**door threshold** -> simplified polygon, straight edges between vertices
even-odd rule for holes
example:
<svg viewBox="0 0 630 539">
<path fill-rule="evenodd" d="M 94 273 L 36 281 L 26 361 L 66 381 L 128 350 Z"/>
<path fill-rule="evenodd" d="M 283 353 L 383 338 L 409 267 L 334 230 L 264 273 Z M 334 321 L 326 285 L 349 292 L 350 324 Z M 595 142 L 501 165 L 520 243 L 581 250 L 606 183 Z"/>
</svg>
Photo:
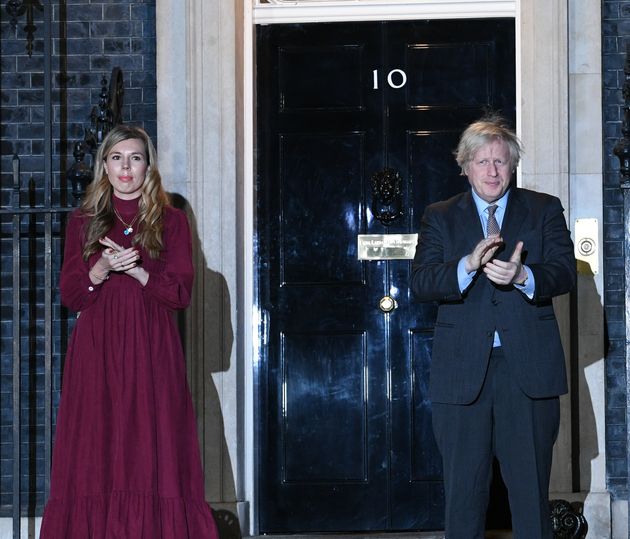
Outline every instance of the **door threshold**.
<svg viewBox="0 0 630 539">
<path fill-rule="evenodd" d="M 326 533 L 283 534 L 272 534 L 255 536 L 249 539 L 444 539 L 444 532 L 435 531 L 433 532 L 356 532 L 338 533 L 334 532 Z"/>
<path fill-rule="evenodd" d="M 291 534 L 274 534 L 253 536 L 249 539 L 444 539 L 444 532 L 435 531 L 433 532 L 379 532 L 333 533 Z M 512 539 L 512 530 L 487 530 L 485 539 Z"/>
</svg>

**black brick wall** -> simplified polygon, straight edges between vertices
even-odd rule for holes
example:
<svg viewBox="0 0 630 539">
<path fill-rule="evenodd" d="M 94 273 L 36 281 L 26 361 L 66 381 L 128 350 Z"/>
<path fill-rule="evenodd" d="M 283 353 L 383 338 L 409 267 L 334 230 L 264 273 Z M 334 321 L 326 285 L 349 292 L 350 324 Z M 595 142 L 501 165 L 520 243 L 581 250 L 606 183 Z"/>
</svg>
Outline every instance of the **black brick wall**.
<svg viewBox="0 0 630 539">
<path fill-rule="evenodd" d="M 621 135 L 622 109 L 623 101 L 622 90 L 624 79 L 623 67 L 625 60 L 626 44 L 630 42 L 630 2 L 602 0 L 603 98 L 604 205 L 603 210 L 604 303 L 607 335 L 606 368 L 606 424 L 607 482 L 613 498 L 627 499 L 628 456 L 626 438 L 626 382 L 625 359 L 625 287 L 623 241 L 624 237 L 623 216 L 623 197 L 620 187 L 619 162 L 612 152 Z"/>
<path fill-rule="evenodd" d="M 52 62 L 53 174 L 50 206 L 46 206 L 44 188 L 44 100 L 43 13 L 35 11 L 36 34 L 32 58 L 26 54 L 25 15 L 19 19 L 17 30 L 12 29 L 3 1 L 0 6 L 0 63 L 2 78 L 0 89 L 0 202 L 2 209 L 0 236 L 1 355 L 0 360 L 0 516 L 10 516 L 12 509 L 13 470 L 12 403 L 13 284 L 12 277 L 13 243 L 13 215 L 5 209 L 11 208 L 13 194 L 12 157 L 16 152 L 20 159 L 20 207 L 47 209 L 34 215 L 22 215 L 19 220 L 20 241 L 21 419 L 21 496 L 23 513 L 40 514 L 44 503 L 44 477 L 47 464 L 44 457 L 44 330 L 45 320 L 44 297 L 44 214 L 51 214 L 53 299 L 51 328 L 52 337 L 53 419 L 58 405 L 63 356 L 75 316 L 59 306 L 57 283 L 61 261 L 63 228 L 68 207 L 75 205 L 65 173 L 74 161 L 72 154 L 74 143 L 83 137 L 83 128 L 89 126 L 92 107 L 98 105 L 102 77 L 109 79 L 114 66 L 122 69 L 124 81 L 123 121 L 142 125 L 156 140 L 155 0 L 111 0 L 105 1 L 73 0 L 44 2 L 52 7 Z"/>
</svg>

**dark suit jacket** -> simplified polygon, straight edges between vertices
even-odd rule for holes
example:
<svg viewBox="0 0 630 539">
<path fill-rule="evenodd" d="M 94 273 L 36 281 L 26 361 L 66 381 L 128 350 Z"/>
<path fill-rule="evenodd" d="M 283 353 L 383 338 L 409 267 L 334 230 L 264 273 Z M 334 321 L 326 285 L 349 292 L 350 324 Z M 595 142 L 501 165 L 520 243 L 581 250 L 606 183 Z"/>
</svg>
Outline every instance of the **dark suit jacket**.
<svg viewBox="0 0 630 539">
<path fill-rule="evenodd" d="M 535 281 L 535 293 L 532 301 L 513 286 L 497 286 L 478 271 L 469 288 L 461 294 L 457 276 L 457 266 L 460 259 L 471 252 L 484 234 L 471 192 L 428 206 L 423 217 L 413 268 L 411 287 L 416 298 L 422 302 L 437 301 L 439 305 L 434 335 L 430 385 L 430 397 L 435 403 L 470 404 L 478 395 L 484 380 L 495 329 L 499 332 L 503 350 L 514 377 L 524 392 L 532 398 L 556 396 L 567 392 L 565 360 L 552 303 L 552 297 L 571 291 L 576 281 L 576 265 L 570 233 L 566 225 L 561 204 L 557 198 L 549 195 L 512 187 L 502 225 L 501 233 L 506 245 L 496 257 L 506 260 L 511 256 L 518 240 L 524 241 L 523 262 L 532 270 Z"/>
</svg>

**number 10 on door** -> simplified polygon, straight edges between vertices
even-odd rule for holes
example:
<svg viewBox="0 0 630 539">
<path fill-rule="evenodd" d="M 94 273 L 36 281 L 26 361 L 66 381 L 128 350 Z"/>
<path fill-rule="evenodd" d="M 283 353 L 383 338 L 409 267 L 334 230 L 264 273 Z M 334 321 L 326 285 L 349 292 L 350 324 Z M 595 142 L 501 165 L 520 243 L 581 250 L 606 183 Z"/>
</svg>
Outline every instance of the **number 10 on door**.
<svg viewBox="0 0 630 539">
<path fill-rule="evenodd" d="M 403 70 L 399 69 L 393 69 L 388 73 L 387 78 L 387 82 L 389 86 L 393 89 L 399 89 L 406 85 L 407 79 L 407 75 Z M 374 68 L 373 73 L 373 89 L 379 89 L 379 70 Z"/>
</svg>

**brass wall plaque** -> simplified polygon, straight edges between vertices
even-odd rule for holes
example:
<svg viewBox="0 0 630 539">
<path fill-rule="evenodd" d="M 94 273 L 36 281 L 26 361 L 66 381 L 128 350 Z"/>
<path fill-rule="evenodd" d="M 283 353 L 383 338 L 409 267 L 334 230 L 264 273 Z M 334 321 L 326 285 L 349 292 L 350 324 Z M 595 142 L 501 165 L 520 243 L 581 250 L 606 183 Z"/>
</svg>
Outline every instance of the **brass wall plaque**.
<svg viewBox="0 0 630 539">
<path fill-rule="evenodd" d="M 418 233 L 412 234 L 378 234 L 358 235 L 358 260 L 379 260 L 410 259 L 414 259 L 418 237 Z"/>
</svg>

